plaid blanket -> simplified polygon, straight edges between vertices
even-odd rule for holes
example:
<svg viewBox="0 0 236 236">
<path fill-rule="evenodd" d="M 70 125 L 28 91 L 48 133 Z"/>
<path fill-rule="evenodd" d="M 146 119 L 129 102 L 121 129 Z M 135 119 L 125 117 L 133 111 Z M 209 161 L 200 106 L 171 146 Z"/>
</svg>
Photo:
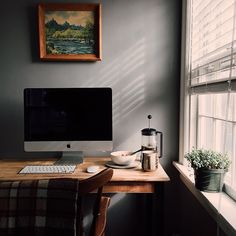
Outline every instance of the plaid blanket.
<svg viewBox="0 0 236 236">
<path fill-rule="evenodd" d="M 46 236 L 50 235 L 63 236 L 75 236 L 80 232 L 76 232 L 76 225 L 79 222 L 76 222 L 78 209 L 77 210 L 78 188 L 78 180 L 74 179 L 52 179 L 48 180 L 17 181 L 5 182 L 0 182 L 0 236 L 11 236 L 15 235 L 20 236 Z"/>
</svg>

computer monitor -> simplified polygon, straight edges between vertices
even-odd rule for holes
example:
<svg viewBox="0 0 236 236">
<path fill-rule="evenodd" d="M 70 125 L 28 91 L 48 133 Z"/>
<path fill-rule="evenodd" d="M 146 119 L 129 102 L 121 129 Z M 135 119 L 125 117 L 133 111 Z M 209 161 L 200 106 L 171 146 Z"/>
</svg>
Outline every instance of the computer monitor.
<svg viewBox="0 0 236 236">
<path fill-rule="evenodd" d="M 63 153 L 61 163 L 70 162 L 82 162 L 81 151 L 112 151 L 112 92 L 111 88 L 26 88 L 24 91 L 24 150 L 31 152 L 48 152 L 50 151 Z"/>
</svg>

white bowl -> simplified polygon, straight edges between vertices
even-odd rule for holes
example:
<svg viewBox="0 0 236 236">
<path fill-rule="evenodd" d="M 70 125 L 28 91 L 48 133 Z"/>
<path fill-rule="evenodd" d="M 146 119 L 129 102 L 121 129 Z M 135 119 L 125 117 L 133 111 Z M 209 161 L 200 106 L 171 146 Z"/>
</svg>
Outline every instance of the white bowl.
<svg viewBox="0 0 236 236">
<path fill-rule="evenodd" d="M 136 156 L 136 154 L 132 155 L 128 155 L 132 153 L 131 151 L 115 151 L 117 152 L 112 152 L 111 154 L 111 158 L 114 163 L 118 165 L 130 165 L 134 160 L 135 162 Z"/>
</svg>

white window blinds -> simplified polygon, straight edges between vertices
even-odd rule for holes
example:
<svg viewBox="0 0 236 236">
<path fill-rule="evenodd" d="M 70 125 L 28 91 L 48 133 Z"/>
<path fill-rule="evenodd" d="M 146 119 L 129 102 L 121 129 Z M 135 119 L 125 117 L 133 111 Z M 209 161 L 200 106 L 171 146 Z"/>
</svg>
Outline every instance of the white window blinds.
<svg viewBox="0 0 236 236">
<path fill-rule="evenodd" d="M 190 72 L 189 83 L 192 93 L 218 92 L 221 91 L 236 90 L 236 69 L 235 65 L 236 61 L 236 37 L 235 20 L 236 22 L 235 9 L 236 4 L 234 0 L 192 0 L 192 4 L 191 8 L 192 12 L 191 23 L 191 41 Z"/>
</svg>

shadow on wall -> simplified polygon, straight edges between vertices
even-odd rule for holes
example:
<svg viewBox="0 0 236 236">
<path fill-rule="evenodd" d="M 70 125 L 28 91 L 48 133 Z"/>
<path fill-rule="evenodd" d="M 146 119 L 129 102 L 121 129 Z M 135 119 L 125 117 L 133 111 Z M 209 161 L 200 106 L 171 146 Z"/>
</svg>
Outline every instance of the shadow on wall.
<svg viewBox="0 0 236 236">
<path fill-rule="evenodd" d="M 135 43 L 135 44 L 118 56 L 114 60 L 103 67 L 96 78 L 92 78 L 83 84 L 81 84 L 85 87 L 112 87 L 113 91 L 113 122 L 114 126 L 118 125 L 121 120 L 127 117 L 134 111 L 143 105 L 145 98 L 146 91 L 145 90 L 145 76 L 146 76 L 144 72 L 136 74 L 137 70 L 141 67 L 146 63 L 145 59 L 146 57 L 145 53 L 146 47 L 145 39 L 143 38 Z"/>
</svg>

